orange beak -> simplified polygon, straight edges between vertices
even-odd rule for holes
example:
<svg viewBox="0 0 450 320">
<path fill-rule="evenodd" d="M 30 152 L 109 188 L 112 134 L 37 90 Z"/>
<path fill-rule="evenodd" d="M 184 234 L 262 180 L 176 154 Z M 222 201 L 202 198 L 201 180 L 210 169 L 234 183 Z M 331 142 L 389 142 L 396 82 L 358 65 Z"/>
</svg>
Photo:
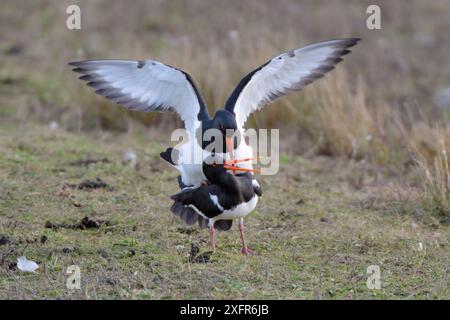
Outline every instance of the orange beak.
<svg viewBox="0 0 450 320">
<path fill-rule="evenodd" d="M 232 160 L 231 163 L 234 164 L 242 162 L 250 161 L 254 159 L 252 158 L 243 158 L 245 159 Z"/>
<path fill-rule="evenodd" d="M 224 164 L 224 168 L 230 170 L 232 170 L 234 174 L 236 171 L 249 172 L 253 172 L 258 173 L 261 171 L 258 169 L 254 169 L 242 168 L 226 164 Z"/>
<path fill-rule="evenodd" d="M 237 160 L 234 159 L 234 144 L 233 137 L 226 137 L 225 140 L 226 144 L 227 152 L 230 153 L 230 161 L 225 161 L 224 166 L 225 169 L 232 170 L 234 175 L 236 171 L 249 172 L 253 172 L 258 173 L 261 171 L 258 169 L 252 169 L 242 168 L 234 166 L 233 165 L 240 162 L 244 162 L 253 160 L 253 158 L 249 158 Z"/>
</svg>

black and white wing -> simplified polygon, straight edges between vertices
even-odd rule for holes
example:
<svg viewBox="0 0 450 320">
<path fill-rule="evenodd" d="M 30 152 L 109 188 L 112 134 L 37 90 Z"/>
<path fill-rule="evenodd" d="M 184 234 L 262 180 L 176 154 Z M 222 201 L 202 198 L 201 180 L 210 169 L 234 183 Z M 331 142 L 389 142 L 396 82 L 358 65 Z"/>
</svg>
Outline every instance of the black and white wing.
<svg viewBox="0 0 450 320">
<path fill-rule="evenodd" d="M 258 68 L 254 70 L 241 80 L 228 99 L 225 106 L 226 109 L 235 113 L 238 126 L 242 128 L 245 122 L 251 113 L 262 108 L 277 98 L 294 91 L 300 90 L 307 85 L 320 78 L 326 73 L 333 69 L 336 64 L 342 61 L 342 56 L 350 52 L 349 48 L 355 45 L 361 39 L 355 38 L 332 40 L 317 43 L 298 49 L 284 53 L 272 59 Z"/>
<path fill-rule="evenodd" d="M 148 112 L 153 111 L 176 111 L 185 123 L 186 129 L 191 133 L 195 128 L 201 119 L 209 116 L 203 100 L 191 77 L 187 73 L 159 62 L 150 60 L 142 61 L 120 60 L 92 60 L 88 61 L 71 62 L 69 64 L 75 67 L 73 71 L 83 74 L 80 79 L 86 81 L 88 85 L 96 89 L 96 93 L 131 110 Z"/>
</svg>

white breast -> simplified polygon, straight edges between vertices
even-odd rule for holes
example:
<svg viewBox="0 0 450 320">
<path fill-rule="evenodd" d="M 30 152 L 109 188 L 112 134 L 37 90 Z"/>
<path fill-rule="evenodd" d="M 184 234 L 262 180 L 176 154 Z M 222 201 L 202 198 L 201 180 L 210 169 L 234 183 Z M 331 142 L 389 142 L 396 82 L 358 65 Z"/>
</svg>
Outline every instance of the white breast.
<svg viewBox="0 0 450 320">
<path fill-rule="evenodd" d="M 247 144 L 243 138 L 241 138 L 241 142 L 237 149 L 235 151 L 235 159 L 245 159 L 252 158 L 253 156 L 253 151 L 250 145 Z M 241 162 L 235 165 L 242 168 L 253 169 L 253 161 L 244 161 L 246 162 Z"/>
<path fill-rule="evenodd" d="M 220 220 L 228 220 L 233 219 L 240 218 L 245 216 L 255 209 L 258 199 L 259 198 L 255 195 L 252 199 L 247 202 L 242 203 L 233 208 L 228 210 L 224 210 L 221 214 L 211 219 L 215 221 Z"/>
</svg>

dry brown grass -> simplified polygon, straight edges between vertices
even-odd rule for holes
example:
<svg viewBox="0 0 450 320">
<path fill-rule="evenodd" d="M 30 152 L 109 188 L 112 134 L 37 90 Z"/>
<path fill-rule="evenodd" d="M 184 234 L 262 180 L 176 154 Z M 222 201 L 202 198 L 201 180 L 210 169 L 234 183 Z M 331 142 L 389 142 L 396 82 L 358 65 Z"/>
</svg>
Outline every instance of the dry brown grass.
<svg viewBox="0 0 450 320">
<path fill-rule="evenodd" d="M 448 140 L 449 134 L 448 128 L 444 128 L 448 130 L 436 129 L 432 132 L 427 133 L 434 137 L 434 145 L 430 147 L 427 145 L 424 149 L 429 153 L 424 155 L 423 151 L 419 151 L 416 146 L 412 146 L 412 152 L 419 167 L 419 171 L 424 189 L 423 201 L 429 210 L 446 222 L 450 221 L 450 176 L 448 152 L 449 148 Z M 430 131 L 427 127 L 425 130 Z"/>
</svg>

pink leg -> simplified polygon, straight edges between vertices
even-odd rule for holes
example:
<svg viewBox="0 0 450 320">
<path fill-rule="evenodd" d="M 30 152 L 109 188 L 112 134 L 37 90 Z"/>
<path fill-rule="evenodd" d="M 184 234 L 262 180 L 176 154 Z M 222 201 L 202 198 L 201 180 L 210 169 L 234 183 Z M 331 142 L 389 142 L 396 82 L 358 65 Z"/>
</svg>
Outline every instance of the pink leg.
<svg viewBox="0 0 450 320">
<path fill-rule="evenodd" d="M 246 255 L 253 254 L 253 251 L 248 248 L 245 241 L 244 234 L 244 229 L 243 218 L 240 218 L 239 224 L 238 228 L 239 226 L 240 237 L 242 242 L 243 248 L 242 246 L 241 253 L 242 253 Z"/>
<path fill-rule="evenodd" d="M 215 251 L 215 244 L 214 233 L 215 235 L 214 223 L 212 223 L 209 228 L 210 238 L 210 240 L 212 248 L 213 254 Z"/>
</svg>

